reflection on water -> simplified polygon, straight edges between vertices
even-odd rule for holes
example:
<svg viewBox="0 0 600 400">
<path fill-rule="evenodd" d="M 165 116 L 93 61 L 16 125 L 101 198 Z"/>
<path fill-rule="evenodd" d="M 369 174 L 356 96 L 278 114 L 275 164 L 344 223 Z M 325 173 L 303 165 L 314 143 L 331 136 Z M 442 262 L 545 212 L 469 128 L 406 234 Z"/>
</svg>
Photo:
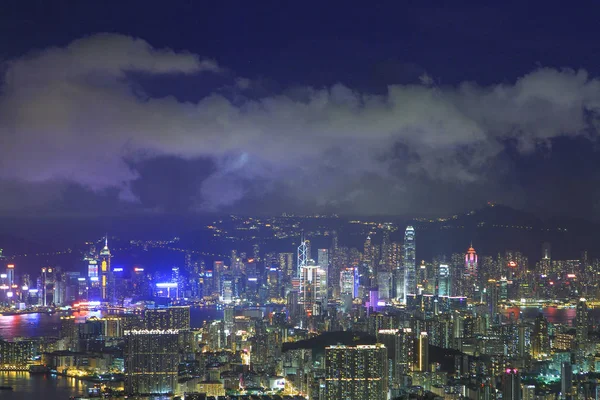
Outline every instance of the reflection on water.
<svg viewBox="0 0 600 400">
<path fill-rule="evenodd" d="M 82 395 L 87 393 L 88 383 L 67 377 L 41 375 L 35 374 L 31 375 L 25 372 L 0 372 L 0 385 L 9 386 L 13 387 L 14 391 L 4 391 L 0 392 L 0 398 L 3 400 L 39 400 L 43 399 L 52 400 L 63 400 L 68 399 L 72 396 Z"/>
<path fill-rule="evenodd" d="M 73 396 L 81 396 L 87 394 L 88 385 L 93 384 L 67 377 L 31 374 L 24 372 L 0 372 L 0 386 L 12 386 L 15 391 L 0 391 L 0 400 L 65 400 Z M 34 337 L 45 336 L 58 337 L 61 314 L 21 314 L 23 315 L 0 316 L 0 338 L 10 340 L 16 337 Z M 215 308 L 202 308 L 196 307 L 191 309 L 191 327 L 201 327 L 205 321 L 223 318 L 223 311 Z M 83 322 L 88 318 L 95 317 L 102 318 L 102 312 L 79 312 L 73 314 L 79 322 Z"/>
<path fill-rule="evenodd" d="M 561 324 L 569 326 L 573 326 L 576 314 L 576 308 L 570 308 L 547 307 L 543 308 L 526 308 L 512 307 L 504 310 L 504 315 L 508 318 L 529 320 L 533 319 L 542 313 L 549 322 L 553 324 Z M 600 319 L 600 309 L 590 309 L 590 318 L 594 323 Z"/>
<path fill-rule="evenodd" d="M 6 316 L 0 316 L 0 339 L 10 340 L 16 337 L 37 337 L 44 336 L 57 337 L 60 324 L 60 316 L 69 314 L 60 314 L 26 314 Z M 196 328 L 201 327 L 205 321 L 223 318 L 223 310 L 214 308 L 193 307 L 191 310 L 191 327 Z M 83 322 L 87 319 L 93 317 L 101 318 L 104 314 L 99 311 L 83 311 L 73 313 L 78 323 Z"/>
</svg>

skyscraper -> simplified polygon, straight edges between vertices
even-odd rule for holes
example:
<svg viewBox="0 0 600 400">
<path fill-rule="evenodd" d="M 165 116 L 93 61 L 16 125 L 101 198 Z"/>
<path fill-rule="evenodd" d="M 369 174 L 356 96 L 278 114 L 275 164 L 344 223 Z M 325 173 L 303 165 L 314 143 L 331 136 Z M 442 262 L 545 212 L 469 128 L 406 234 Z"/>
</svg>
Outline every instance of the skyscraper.
<svg viewBox="0 0 600 400">
<path fill-rule="evenodd" d="M 371 242 L 371 237 L 367 236 L 363 246 L 363 261 L 367 266 L 368 267 L 370 272 L 371 272 L 375 269 L 373 263 L 373 246 Z"/>
<path fill-rule="evenodd" d="M 391 299 L 392 295 L 392 273 L 385 271 L 380 271 L 377 275 L 377 280 L 379 292 L 378 295 L 379 299 L 386 300 Z"/>
<path fill-rule="evenodd" d="M 296 276 L 300 277 L 302 273 L 302 268 L 307 265 L 308 265 L 308 261 L 310 257 L 308 253 L 307 245 L 306 241 L 304 237 L 304 233 L 302 231 L 300 243 L 297 250 L 297 267 Z"/>
<path fill-rule="evenodd" d="M 576 313 L 575 326 L 576 324 L 576 339 L 579 344 L 587 342 L 588 338 L 589 313 L 588 310 L 587 302 L 585 298 L 581 298 L 577 304 Z"/>
<path fill-rule="evenodd" d="M 371 345 L 343 346 L 344 345 L 330 346 L 325 349 L 325 400 L 331 400 L 387 400 L 388 384 L 388 357 L 386 347 L 382 344 Z"/>
<path fill-rule="evenodd" d="M 467 252 L 465 256 L 465 274 L 473 278 L 477 279 L 478 269 L 478 258 L 475 250 L 471 245 Z"/>
<path fill-rule="evenodd" d="M 341 296 L 348 295 L 353 298 L 357 297 L 358 293 L 358 288 L 359 282 L 358 272 L 357 268 L 353 267 L 349 267 L 342 269 L 340 277 L 340 292 Z"/>
<path fill-rule="evenodd" d="M 502 390 L 503 394 L 502 399 L 505 400 L 521 400 L 522 397 L 521 394 L 520 375 L 518 369 L 507 368 L 505 372 L 502 377 Z"/>
<path fill-rule="evenodd" d="M 418 340 L 418 344 L 416 357 L 416 361 L 414 370 L 421 372 L 428 372 L 429 360 L 429 338 L 427 332 L 420 332 Z"/>
<path fill-rule="evenodd" d="M 326 270 L 329 270 L 329 249 L 318 249 L 318 251 L 317 264 L 322 268 Z"/>
<path fill-rule="evenodd" d="M 569 362 L 561 362 L 561 387 L 560 400 L 572 400 L 574 395 L 573 384 L 573 365 Z"/>
<path fill-rule="evenodd" d="M 404 242 L 404 260 L 403 260 L 405 280 L 404 285 L 403 302 L 406 303 L 406 295 L 416 293 L 416 254 L 415 231 L 412 226 L 408 226 L 405 231 Z"/>
<path fill-rule="evenodd" d="M 386 346 L 388 363 L 385 369 L 388 371 L 390 387 L 397 388 L 401 386 L 402 382 L 402 376 L 409 373 L 412 367 L 412 362 L 415 348 L 414 337 L 411 329 L 382 329 L 378 331 L 378 341 Z"/>
<path fill-rule="evenodd" d="M 300 282 L 301 289 L 300 294 L 302 303 L 306 314 L 314 314 L 316 304 L 318 303 L 322 305 L 327 301 L 327 272 L 319 266 L 315 265 L 307 265 L 302 268 L 302 272 Z"/>
<path fill-rule="evenodd" d="M 163 394 L 172 393 L 176 387 L 179 361 L 179 332 L 175 330 L 160 330 L 128 330 L 124 332 L 125 338 L 125 392 L 132 395 Z"/>
<path fill-rule="evenodd" d="M 147 329 L 152 330 L 166 330 L 170 329 L 183 330 L 190 330 L 190 307 L 186 306 L 178 306 L 176 307 L 172 307 L 156 309 L 150 309 L 145 311 L 144 319 Z"/>
<path fill-rule="evenodd" d="M 550 354 L 550 341 L 548 329 L 548 322 L 544 316 L 540 313 L 535 319 L 534 324 L 531 340 L 531 350 L 533 358 L 540 359 Z"/>
<path fill-rule="evenodd" d="M 450 296 L 450 278 L 451 280 L 449 266 L 446 264 L 439 264 L 438 274 L 437 291 L 437 295 L 441 297 L 445 297 Z"/>
<path fill-rule="evenodd" d="M 113 291 L 114 291 L 111 266 L 111 254 L 108 245 L 107 237 L 105 237 L 105 245 L 99 254 L 100 268 L 100 277 L 101 297 L 103 301 L 112 301 Z"/>
</svg>

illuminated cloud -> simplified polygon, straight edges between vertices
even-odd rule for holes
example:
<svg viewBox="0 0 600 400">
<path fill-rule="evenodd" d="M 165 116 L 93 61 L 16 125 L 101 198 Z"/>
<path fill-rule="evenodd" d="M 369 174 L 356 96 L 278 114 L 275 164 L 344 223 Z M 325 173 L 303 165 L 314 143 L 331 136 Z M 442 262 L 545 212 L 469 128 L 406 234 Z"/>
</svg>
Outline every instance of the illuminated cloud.
<svg viewBox="0 0 600 400">
<path fill-rule="evenodd" d="M 217 92 L 201 97 L 197 102 L 181 102 L 174 96 L 154 98 L 146 94 L 135 78 L 137 73 L 152 77 L 171 73 L 190 79 L 199 74 L 222 72 L 216 62 L 193 54 L 154 48 L 144 41 L 125 36 L 102 34 L 78 40 L 63 48 L 48 48 L 6 63 L 0 102 L 0 130 L 4 131 L 0 159 L 0 187 L 76 184 L 95 192 L 116 191 L 123 202 L 138 202 L 143 208 L 152 191 L 139 189 L 148 183 L 158 188 L 171 178 L 145 174 L 138 165 L 169 156 L 193 165 L 198 160 L 208 160 L 210 173 L 186 191 L 190 209 L 218 211 L 255 204 L 270 204 L 268 198 L 304 209 L 321 208 L 359 212 L 393 213 L 403 211 L 429 190 L 484 182 L 507 143 L 515 143 L 518 151 L 526 154 L 560 136 L 590 136 L 597 126 L 600 107 L 600 82 L 583 71 L 544 69 L 534 70 L 516 82 L 483 87 L 469 81 L 454 87 L 437 86 L 427 74 L 416 85 L 390 85 L 385 95 L 362 94 L 342 85 L 316 89 L 308 87 L 257 98 L 236 98 L 236 102 Z M 246 89 L 252 83 L 245 78 L 237 78 L 234 87 Z M 191 179 L 182 180 L 181 188 L 191 184 Z"/>
</svg>

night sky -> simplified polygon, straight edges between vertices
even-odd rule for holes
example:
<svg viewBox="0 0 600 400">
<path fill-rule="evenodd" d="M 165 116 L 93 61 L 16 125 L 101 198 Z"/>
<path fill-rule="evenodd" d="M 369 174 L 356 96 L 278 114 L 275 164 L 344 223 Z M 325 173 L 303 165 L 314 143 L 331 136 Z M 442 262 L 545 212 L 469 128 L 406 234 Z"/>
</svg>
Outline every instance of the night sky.
<svg viewBox="0 0 600 400">
<path fill-rule="evenodd" d="M 6 1 L 0 2 L 0 215 L 115 215 L 131 213 L 251 213 L 312 212 L 369 215 L 442 215 L 477 208 L 489 200 L 537 213 L 600 219 L 600 22 L 600 1 L 581 1 L 575 6 L 563 1 L 443 2 L 409 1 L 370 2 L 359 8 L 354 2 L 218 1 Z"/>
</svg>

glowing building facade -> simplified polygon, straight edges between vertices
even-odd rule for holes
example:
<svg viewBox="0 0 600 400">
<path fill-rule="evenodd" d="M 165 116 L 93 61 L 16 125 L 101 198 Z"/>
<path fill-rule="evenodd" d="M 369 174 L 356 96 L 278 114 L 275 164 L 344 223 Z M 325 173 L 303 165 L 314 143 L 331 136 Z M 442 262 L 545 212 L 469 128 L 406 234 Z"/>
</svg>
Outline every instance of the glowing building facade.
<svg viewBox="0 0 600 400">
<path fill-rule="evenodd" d="M 404 257 L 403 261 L 404 273 L 404 292 L 401 300 L 406 304 L 406 296 L 409 294 L 416 294 L 416 244 L 415 231 L 412 226 L 408 226 L 405 231 L 404 242 Z"/>
<path fill-rule="evenodd" d="M 124 332 L 125 336 L 125 392 L 130 395 L 144 395 L 173 393 L 177 383 L 179 358 L 179 330 L 169 330 L 153 329 L 151 330 L 129 330 Z"/>
<path fill-rule="evenodd" d="M 387 399 L 388 387 L 388 357 L 386 348 L 383 344 L 369 345 L 345 346 L 341 345 L 325 347 L 325 400 L 383 400 Z"/>
</svg>

